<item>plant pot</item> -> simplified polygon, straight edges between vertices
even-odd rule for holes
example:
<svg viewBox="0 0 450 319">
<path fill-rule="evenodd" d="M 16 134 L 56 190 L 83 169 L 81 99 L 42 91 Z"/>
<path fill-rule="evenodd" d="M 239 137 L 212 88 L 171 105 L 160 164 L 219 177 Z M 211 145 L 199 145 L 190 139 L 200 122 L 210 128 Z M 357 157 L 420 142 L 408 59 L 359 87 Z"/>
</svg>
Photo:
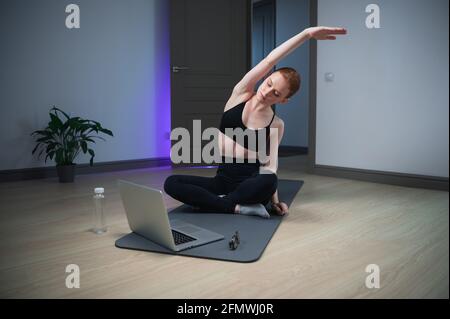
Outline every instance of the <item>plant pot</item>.
<svg viewBox="0 0 450 319">
<path fill-rule="evenodd" d="M 59 178 L 59 182 L 62 183 L 69 183 L 74 182 L 75 170 L 75 165 L 77 164 L 72 164 L 70 165 L 60 165 L 56 166 L 57 170 L 57 173 Z"/>
</svg>

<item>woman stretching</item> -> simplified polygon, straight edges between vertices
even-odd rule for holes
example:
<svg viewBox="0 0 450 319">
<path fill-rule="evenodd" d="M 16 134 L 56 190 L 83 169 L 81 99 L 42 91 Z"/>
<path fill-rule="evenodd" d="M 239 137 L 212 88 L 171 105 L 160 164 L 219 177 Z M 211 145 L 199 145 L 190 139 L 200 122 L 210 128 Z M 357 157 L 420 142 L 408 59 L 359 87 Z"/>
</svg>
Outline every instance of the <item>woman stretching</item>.
<svg viewBox="0 0 450 319">
<path fill-rule="evenodd" d="M 204 211 L 226 213 L 234 213 L 259 216 L 265 218 L 271 217 L 265 207 L 270 203 L 270 209 L 280 216 L 289 213 L 287 204 L 279 200 L 277 189 L 277 176 L 278 148 L 284 132 L 284 122 L 276 116 L 271 107 L 274 104 L 284 104 L 300 89 L 300 78 L 297 72 L 291 68 L 282 68 L 275 71 L 267 77 L 254 93 L 254 89 L 258 81 L 264 78 L 277 63 L 306 41 L 310 39 L 323 40 L 335 40 L 337 34 L 347 34 L 344 28 L 313 27 L 306 29 L 285 42 L 276 48 L 256 66 L 246 74 L 234 88 L 230 97 L 226 104 L 220 125 L 220 131 L 218 136 L 220 155 L 222 160 L 214 177 L 204 177 L 188 175 L 172 175 L 167 178 L 164 185 L 165 192 L 175 199 Z M 241 128 L 248 137 L 238 141 L 230 132 L 235 132 Z M 265 143 L 260 143 L 262 138 L 266 139 Z M 252 134 L 255 138 L 251 139 Z"/>
</svg>

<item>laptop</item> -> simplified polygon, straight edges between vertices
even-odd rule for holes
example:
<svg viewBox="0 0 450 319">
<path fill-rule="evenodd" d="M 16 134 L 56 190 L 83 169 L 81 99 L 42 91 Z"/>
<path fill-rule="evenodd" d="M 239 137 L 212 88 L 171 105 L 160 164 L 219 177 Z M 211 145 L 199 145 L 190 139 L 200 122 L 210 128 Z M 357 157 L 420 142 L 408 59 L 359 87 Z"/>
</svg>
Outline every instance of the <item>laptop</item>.
<svg viewBox="0 0 450 319">
<path fill-rule="evenodd" d="M 118 181 L 120 193 L 127 217 L 130 228 L 133 232 L 149 240 L 174 251 L 180 251 L 206 244 L 223 239 L 223 235 L 208 230 L 183 221 L 179 219 L 169 220 L 167 210 L 164 203 L 162 192 L 156 189 L 122 180 Z"/>
</svg>

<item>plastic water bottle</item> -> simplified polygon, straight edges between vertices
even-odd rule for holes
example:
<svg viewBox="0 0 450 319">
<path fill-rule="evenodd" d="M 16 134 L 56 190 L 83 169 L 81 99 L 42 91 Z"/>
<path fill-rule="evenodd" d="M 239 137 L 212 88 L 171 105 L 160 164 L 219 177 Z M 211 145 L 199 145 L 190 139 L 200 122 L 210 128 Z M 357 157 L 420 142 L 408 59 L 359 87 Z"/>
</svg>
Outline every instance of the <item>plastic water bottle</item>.
<svg viewBox="0 0 450 319">
<path fill-rule="evenodd" d="M 94 194 L 93 199 L 94 203 L 93 230 L 94 233 L 99 234 L 105 233 L 107 230 L 105 215 L 104 210 L 104 188 L 100 187 L 94 189 Z"/>
</svg>

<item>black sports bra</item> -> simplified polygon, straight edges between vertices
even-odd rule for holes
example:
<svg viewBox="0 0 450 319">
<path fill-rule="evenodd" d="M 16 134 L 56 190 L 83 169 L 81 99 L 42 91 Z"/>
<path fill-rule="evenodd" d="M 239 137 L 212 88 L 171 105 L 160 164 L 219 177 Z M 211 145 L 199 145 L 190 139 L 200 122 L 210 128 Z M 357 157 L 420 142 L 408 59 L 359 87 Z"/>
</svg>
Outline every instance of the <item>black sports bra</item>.
<svg viewBox="0 0 450 319">
<path fill-rule="evenodd" d="M 259 146 L 258 136 L 265 133 L 266 143 L 266 154 L 269 150 L 269 143 L 270 127 L 273 121 L 275 116 L 275 111 L 269 124 L 265 128 L 254 130 L 246 127 L 242 121 L 242 116 L 246 101 L 224 112 L 222 116 L 219 129 L 222 133 L 233 139 L 233 141 L 240 144 L 246 149 L 258 152 L 258 144 Z M 243 145 L 236 140 L 236 131 L 233 135 L 233 130 L 237 128 L 241 128 L 245 132 L 244 139 L 244 145 Z M 248 135 L 254 135 L 255 137 L 256 145 L 249 145 L 248 141 L 249 137 Z M 227 133 L 226 128 L 230 128 L 228 134 Z M 264 130 L 266 132 L 261 132 Z"/>
</svg>

